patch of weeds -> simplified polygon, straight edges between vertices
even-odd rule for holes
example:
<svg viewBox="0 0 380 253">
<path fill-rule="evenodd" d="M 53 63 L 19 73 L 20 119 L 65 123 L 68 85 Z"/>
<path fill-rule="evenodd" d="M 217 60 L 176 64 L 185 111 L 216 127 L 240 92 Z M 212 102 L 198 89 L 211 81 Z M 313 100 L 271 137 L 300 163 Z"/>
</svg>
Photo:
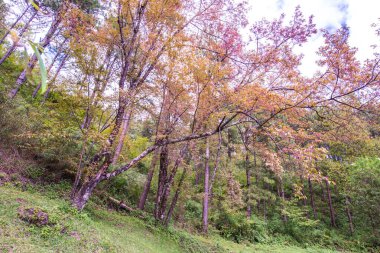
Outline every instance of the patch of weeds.
<svg viewBox="0 0 380 253">
<path fill-rule="evenodd" d="M 103 241 L 105 242 L 101 242 L 101 246 L 105 252 L 117 252 L 115 248 L 112 243 L 108 241 Z"/>
<path fill-rule="evenodd" d="M 12 173 L 10 176 L 10 180 L 14 182 L 19 180 L 19 175 L 16 173 Z"/>
<path fill-rule="evenodd" d="M 62 228 L 60 225 L 56 224 L 57 225 L 52 225 L 41 227 L 37 227 L 39 226 L 32 225 L 28 227 L 28 231 L 32 234 L 40 237 L 45 239 L 49 239 L 62 236 Z"/>
<path fill-rule="evenodd" d="M 45 171 L 45 168 L 43 168 L 33 165 L 32 165 L 28 167 L 24 170 L 24 175 L 27 177 L 35 180 L 40 178 L 44 175 Z"/>
<path fill-rule="evenodd" d="M 68 191 L 69 193 L 71 188 L 72 187 L 70 182 L 66 181 L 63 181 L 57 184 L 49 184 L 44 186 L 42 190 L 46 196 L 52 199 L 60 198 L 66 195 L 67 195 Z"/>
<path fill-rule="evenodd" d="M 8 222 L 1 218 L 0 219 L 0 226 L 1 228 L 5 228 L 7 226 Z"/>
<path fill-rule="evenodd" d="M 189 234 L 188 233 L 179 231 L 173 230 L 169 228 L 167 231 L 169 235 L 169 237 L 178 243 L 182 247 L 185 252 L 193 253 L 200 252 L 225 252 L 225 251 L 219 244 L 215 245 L 204 243 L 198 240 Z"/>
<path fill-rule="evenodd" d="M 7 178 L 7 174 L 3 172 L 0 172 L 0 180 L 3 180 Z"/>
</svg>

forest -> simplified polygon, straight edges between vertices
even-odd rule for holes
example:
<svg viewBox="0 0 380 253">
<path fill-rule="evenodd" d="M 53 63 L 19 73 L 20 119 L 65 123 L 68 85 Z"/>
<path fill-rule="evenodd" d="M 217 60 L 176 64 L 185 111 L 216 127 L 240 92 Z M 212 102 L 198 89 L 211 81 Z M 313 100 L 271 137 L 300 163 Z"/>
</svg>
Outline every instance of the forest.
<svg viewBox="0 0 380 253">
<path fill-rule="evenodd" d="M 0 252 L 380 252 L 380 52 L 376 45 L 367 61 L 357 60 L 357 48 L 350 45 L 350 27 L 344 26 L 335 30 L 318 28 L 312 17 L 305 16 L 299 7 L 274 19 L 250 22 L 247 2 L 230 0 L 0 0 Z M 305 75 L 300 69 L 304 55 L 298 50 L 317 33 L 324 37 L 317 53 L 318 59 L 313 76 Z M 378 23 L 363 29 L 380 37 L 380 19 Z"/>
</svg>

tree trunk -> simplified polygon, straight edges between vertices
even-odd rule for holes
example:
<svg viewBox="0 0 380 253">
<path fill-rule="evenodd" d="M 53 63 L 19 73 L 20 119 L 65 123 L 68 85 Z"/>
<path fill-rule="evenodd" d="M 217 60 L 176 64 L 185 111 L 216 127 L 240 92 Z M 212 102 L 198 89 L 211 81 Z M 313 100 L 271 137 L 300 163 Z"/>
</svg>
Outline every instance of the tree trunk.
<svg viewBox="0 0 380 253">
<path fill-rule="evenodd" d="M 215 162 L 214 167 L 213 173 L 211 177 L 210 185 L 209 190 L 210 196 L 212 196 L 212 189 L 213 185 L 216 175 L 219 165 L 221 153 L 222 143 L 222 139 L 221 132 L 219 132 L 218 137 L 219 137 L 218 150 L 217 150 Z"/>
<path fill-rule="evenodd" d="M 159 153 L 159 149 L 157 149 L 154 153 L 153 157 L 152 158 L 150 168 L 148 173 L 147 176 L 146 183 L 145 181 L 143 192 L 141 193 L 138 205 L 138 207 L 140 210 L 144 210 L 145 205 L 149 191 L 150 191 L 151 183 L 154 173 L 158 158 Z"/>
<path fill-rule="evenodd" d="M 279 195 L 281 199 L 282 203 L 281 205 L 282 211 L 283 213 L 285 210 L 285 194 L 282 180 L 281 177 L 278 181 L 278 186 L 279 184 L 278 191 Z M 284 214 L 282 214 L 283 221 L 286 222 L 288 221 L 288 217 Z"/>
<path fill-rule="evenodd" d="M 202 232 L 205 234 L 209 233 L 208 232 L 208 219 L 209 199 L 209 159 L 210 155 L 209 146 L 209 141 L 207 137 L 206 142 L 205 162 L 204 187 L 203 205 L 202 220 Z"/>
<path fill-rule="evenodd" d="M 129 110 L 125 111 L 125 112 L 123 120 L 122 130 L 119 136 L 118 144 L 117 145 L 115 149 L 112 163 L 114 164 L 117 163 L 118 160 L 120 156 L 124 143 L 125 138 L 127 134 L 129 127 L 133 109 L 132 105 Z"/>
<path fill-rule="evenodd" d="M 166 182 L 167 178 L 167 170 L 169 161 L 168 156 L 168 146 L 166 145 L 161 148 L 160 159 L 160 167 L 158 181 L 158 187 L 155 204 L 154 216 L 156 220 L 161 220 L 162 216 L 160 205 L 161 204 L 161 200 L 163 196 L 164 186 Z"/>
<path fill-rule="evenodd" d="M 82 144 L 82 150 L 81 148 L 80 158 L 76 175 L 74 183 L 71 191 L 70 198 L 73 199 L 75 198 L 75 195 L 82 177 L 83 171 L 83 167 L 84 169 L 83 163 L 85 151 L 86 144 L 88 136 L 88 132 L 86 132 L 86 134 Z"/>
<path fill-rule="evenodd" d="M 305 209 L 306 213 L 306 216 L 309 220 L 310 216 L 309 211 L 306 209 L 308 209 L 307 206 L 307 199 L 305 191 L 305 187 L 304 180 L 302 176 L 300 176 L 300 180 L 302 185 L 301 192 L 303 196 L 303 205 Z"/>
<path fill-rule="evenodd" d="M 162 190 L 162 196 L 159 205 L 158 205 L 160 209 L 159 212 L 161 215 L 161 220 L 163 220 L 166 210 L 167 201 L 169 197 L 171 188 L 174 182 L 175 177 L 179 167 L 182 162 L 183 158 L 185 155 L 187 151 L 189 144 L 190 143 L 186 143 L 181 149 L 178 157 L 171 172 L 169 177 L 167 179 Z"/>
<path fill-rule="evenodd" d="M 6 32 L 0 40 L 0 43 L 1 45 L 9 34 L 10 32 L 18 23 L 24 16 L 27 12 L 31 6 L 32 5 L 28 5 L 26 9 L 24 11 L 15 21 L 11 26 L 10 28 L 6 30 Z"/>
<path fill-rule="evenodd" d="M 8 95 L 10 98 L 14 98 L 18 92 L 22 85 L 26 80 L 27 71 L 32 71 L 34 68 L 37 61 L 38 60 L 36 55 L 34 54 L 29 61 L 28 66 L 22 71 L 17 80 L 15 84 L 15 87 L 10 91 Z M 61 11 L 57 12 L 53 21 L 47 33 L 44 38 L 40 44 L 41 48 L 46 48 L 50 43 L 62 20 L 61 15 Z"/>
<path fill-rule="evenodd" d="M 203 172 L 202 170 L 203 166 L 203 165 L 200 161 L 197 165 L 195 178 L 194 183 L 195 186 L 198 186 L 200 182 Z"/>
<path fill-rule="evenodd" d="M 179 182 L 177 188 L 176 192 L 173 198 L 169 209 L 165 220 L 165 225 L 167 226 L 169 223 L 171 219 L 173 212 L 178 200 L 181 189 L 182 186 L 187 173 L 187 167 L 186 165 L 182 174 Z"/>
<path fill-rule="evenodd" d="M 19 33 L 19 34 L 20 39 L 29 27 L 30 24 L 37 14 L 39 12 L 36 10 L 34 10 L 32 15 L 28 20 L 24 26 Z M 0 60 L 0 65 L 13 53 L 17 46 L 17 43 L 19 42 L 13 42 L 12 46 L 11 46 Z"/>
<path fill-rule="evenodd" d="M 249 163 L 249 155 L 247 151 L 245 159 L 246 174 L 247 188 L 247 218 L 250 219 L 252 215 L 252 209 L 250 201 L 250 197 L 251 179 L 251 171 Z"/>
<path fill-rule="evenodd" d="M 325 179 L 326 189 L 327 193 L 328 207 L 329 205 L 330 219 L 331 225 L 332 227 L 336 227 L 335 216 L 334 209 L 333 209 L 331 196 L 330 185 L 327 179 Z"/>
<path fill-rule="evenodd" d="M 76 192 L 73 199 L 72 198 L 72 203 L 77 209 L 79 211 L 83 210 L 83 209 L 90 197 L 93 191 L 100 181 L 100 175 L 98 172 L 98 175 L 94 178 L 92 178 L 81 186 L 78 192 Z"/>
<path fill-rule="evenodd" d="M 354 231 L 352 216 L 350 209 L 351 201 L 350 202 L 350 197 L 346 196 L 346 212 L 349 223 L 349 227 L 351 235 L 353 235 Z"/>
<path fill-rule="evenodd" d="M 313 212 L 314 219 L 317 219 L 317 215 L 315 203 L 314 198 L 314 193 L 311 179 L 312 178 L 308 177 L 308 181 L 310 196 L 310 202 Z"/>
<path fill-rule="evenodd" d="M 264 221 L 268 220 L 267 219 L 267 212 L 266 205 L 266 201 L 264 198 L 263 205 L 263 211 Z"/>
</svg>

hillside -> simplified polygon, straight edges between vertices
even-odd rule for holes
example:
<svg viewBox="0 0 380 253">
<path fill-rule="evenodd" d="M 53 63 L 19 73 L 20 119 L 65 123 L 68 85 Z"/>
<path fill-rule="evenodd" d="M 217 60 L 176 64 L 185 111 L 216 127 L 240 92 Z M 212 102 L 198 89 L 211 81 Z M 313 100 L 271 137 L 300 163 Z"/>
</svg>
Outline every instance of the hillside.
<svg viewBox="0 0 380 253">
<path fill-rule="evenodd" d="M 215 0 L 0 0 L 0 252 L 132 252 L 179 252 L 198 253 L 279 252 L 346 252 L 379 253 L 380 247 L 380 45 L 356 47 L 358 38 L 348 19 L 353 0 L 343 4 L 333 3 L 316 9 L 313 1 L 270 1 L 278 10 L 292 2 L 293 8 L 287 8 L 273 16 L 257 7 L 267 1 Z M 371 26 L 361 25 L 363 31 L 371 31 L 380 43 L 380 19 L 363 12 L 366 18 L 372 17 Z M 323 24 L 311 12 L 337 20 Z M 306 59 L 314 59 L 307 72 L 303 70 Z M 380 9 L 367 3 L 362 6 L 373 10 Z M 363 20 L 357 12 L 355 20 Z M 252 19 L 257 13 L 262 19 Z"/>
<path fill-rule="evenodd" d="M 217 236 L 211 236 L 207 239 L 200 236 L 191 235 L 183 231 L 171 229 L 167 230 L 156 227 L 152 224 L 148 225 L 141 220 L 124 213 L 106 209 L 91 203 L 83 213 L 79 213 L 63 198 L 58 198 L 61 188 L 53 186 L 44 187 L 44 192 L 39 192 L 33 187 L 24 190 L 7 183 L 0 187 L 0 246 L 1 252 L 84 252 L 129 252 L 133 253 L 144 252 L 166 253 L 185 252 L 287 252 L 329 253 L 337 251 L 314 248 L 305 249 L 293 246 L 279 245 L 251 245 L 237 244 L 223 239 Z M 18 217 L 18 209 L 29 207 L 40 208 L 49 214 L 49 220 L 55 224 L 40 227 L 28 224 Z"/>
</svg>

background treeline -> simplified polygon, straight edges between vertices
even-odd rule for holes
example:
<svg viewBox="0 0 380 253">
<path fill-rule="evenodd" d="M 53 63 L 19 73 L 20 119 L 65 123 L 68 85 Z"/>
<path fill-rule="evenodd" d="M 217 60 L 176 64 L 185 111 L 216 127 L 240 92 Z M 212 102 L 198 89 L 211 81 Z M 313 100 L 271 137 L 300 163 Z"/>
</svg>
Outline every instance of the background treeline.
<svg viewBox="0 0 380 253">
<path fill-rule="evenodd" d="M 233 1 L 209 0 L 200 2 L 173 0 L 158 1 L 140 0 L 118 1 L 20 1 L 5 4 L 0 0 L 0 58 L 0 136 L 2 149 L 13 148 L 15 153 L 35 160 L 32 164 L 20 167 L 0 166 L 2 180 L 21 179 L 28 183 L 61 184 L 67 189 L 67 196 L 78 210 L 84 209 L 89 199 L 100 204 L 114 204 L 165 226 L 172 225 L 194 232 L 214 232 L 237 242 L 260 242 L 287 241 L 347 248 L 376 250 L 380 245 L 380 181 L 379 54 L 361 64 L 355 57 L 356 50 L 348 45 L 349 29 L 342 28 L 333 33 L 322 31 L 325 41 L 319 50 L 320 68 L 312 78 L 306 78 L 297 69 L 302 57 L 291 51 L 317 32 L 311 18 L 306 20 L 298 8 L 289 20 L 283 16 L 273 21 L 264 21 L 250 25 L 251 39 L 244 42 L 238 31 L 249 24 L 244 15 L 246 6 Z M 37 53 L 29 47 L 38 44 Z"/>
</svg>

